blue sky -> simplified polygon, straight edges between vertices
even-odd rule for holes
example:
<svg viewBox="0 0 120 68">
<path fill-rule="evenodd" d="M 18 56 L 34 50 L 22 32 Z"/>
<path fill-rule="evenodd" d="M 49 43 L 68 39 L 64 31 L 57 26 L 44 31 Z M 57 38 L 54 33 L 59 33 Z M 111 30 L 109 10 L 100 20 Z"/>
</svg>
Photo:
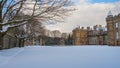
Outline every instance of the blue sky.
<svg viewBox="0 0 120 68">
<path fill-rule="evenodd" d="M 92 0 L 93 3 L 100 3 L 101 2 L 108 3 L 120 1 L 120 0 Z"/>
<path fill-rule="evenodd" d="M 92 3 L 102 3 L 100 2 L 107 3 L 111 3 L 115 2 L 120 1 L 120 0 L 86 0 Z M 80 0 L 70 0 L 76 3 L 78 3 Z M 82 1 L 84 0 L 81 0 Z"/>
</svg>

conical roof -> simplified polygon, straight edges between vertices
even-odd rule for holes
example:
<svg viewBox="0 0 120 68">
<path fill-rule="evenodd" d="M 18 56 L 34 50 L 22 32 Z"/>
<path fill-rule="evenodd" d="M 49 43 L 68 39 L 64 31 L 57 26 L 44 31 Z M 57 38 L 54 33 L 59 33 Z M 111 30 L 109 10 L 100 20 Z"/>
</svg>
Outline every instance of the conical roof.
<svg viewBox="0 0 120 68">
<path fill-rule="evenodd" d="M 108 16 L 113 16 L 112 11 L 111 13 L 111 9 L 108 13 Z"/>
</svg>

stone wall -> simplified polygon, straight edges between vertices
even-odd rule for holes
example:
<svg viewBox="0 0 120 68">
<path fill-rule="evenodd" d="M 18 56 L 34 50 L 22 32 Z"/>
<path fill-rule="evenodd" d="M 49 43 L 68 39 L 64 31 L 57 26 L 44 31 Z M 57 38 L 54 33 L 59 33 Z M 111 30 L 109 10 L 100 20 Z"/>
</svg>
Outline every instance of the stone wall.
<svg viewBox="0 0 120 68">
<path fill-rule="evenodd" d="M 5 49 L 12 48 L 17 46 L 16 38 L 9 35 L 5 35 L 3 41 L 3 49 Z"/>
</svg>

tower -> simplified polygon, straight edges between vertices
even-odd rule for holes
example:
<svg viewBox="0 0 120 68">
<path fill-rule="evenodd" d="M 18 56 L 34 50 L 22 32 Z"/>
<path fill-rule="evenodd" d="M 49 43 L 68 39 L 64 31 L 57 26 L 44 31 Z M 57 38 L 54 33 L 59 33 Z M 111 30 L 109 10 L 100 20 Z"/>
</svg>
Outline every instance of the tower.
<svg viewBox="0 0 120 68">
<path fill-rule="evenodd" d="M 84 29 L 84 27 L 79 28 L 81 27 L 77 27 L 77 28 L 73 30 L 73 44 L 76 45 L 87 45 L 87 40 L 88 42 L 87 37 L 87 31 L 88 33 L 87 29 Z"/>
<path fill-rule="evenodd" d="M 115 26 L 114 24 L 115 28 L 115 44 L 120 46 L 120 14 L 119 14 L 115 16 L 114 15 L 114 20 Z"/>
<path fill-rule="evenodd" d="M 115 26 L 114 19 L 114 18 L 111 12 L 112 11 L 109 11 L 106 19 L 107 24 L 107 28 L 108 32 L 107 31 L 108 39 L 108 45 L 115 45 L 115 28 L 114 24 Z"/>
</svg>

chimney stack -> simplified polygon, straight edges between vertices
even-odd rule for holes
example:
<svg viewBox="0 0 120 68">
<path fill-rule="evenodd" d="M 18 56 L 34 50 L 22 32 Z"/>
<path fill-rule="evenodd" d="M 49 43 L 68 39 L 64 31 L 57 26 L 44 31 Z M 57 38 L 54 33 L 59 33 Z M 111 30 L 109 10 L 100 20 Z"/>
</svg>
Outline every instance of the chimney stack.
<svg viewBox="0 0 120 68">
<path fill-rule="evenodd" d="M 97 29 L 97 25 L 93 26 L 93 29 L 96 30 Z"/>
<path fill-rule="evenodd" d="M 84 29 L 84 27 L 81 28 Z"/>
<path fill-rule="evenodd" d="M 90 30 L 90 27 L 88 25 L 87 30 Z"/>
</svg>

